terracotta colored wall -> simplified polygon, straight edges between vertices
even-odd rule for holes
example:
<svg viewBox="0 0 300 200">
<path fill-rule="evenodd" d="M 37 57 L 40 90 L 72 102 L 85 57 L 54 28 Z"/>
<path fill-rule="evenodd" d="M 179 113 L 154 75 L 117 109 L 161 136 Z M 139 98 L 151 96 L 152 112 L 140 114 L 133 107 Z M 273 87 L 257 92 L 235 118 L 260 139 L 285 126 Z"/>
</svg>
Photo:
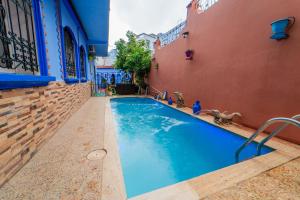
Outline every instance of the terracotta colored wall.
<svg viewBox="0 0 300 200">
<path fill-rule="evenodd" d="M 8 90 L 4 91 L 0 91 L 0 187 L 21 168 L 25 165 L 47 140 L 51 137 L 62 124 L 90 98 L 91 94 L 91 87 L 89 83 L 85 83 L 68 85 L 62 82 L 54 82 L 49 85 L 50 86 L 33 88 Z"/>
<path fill-rule="evenodd" d="M 150 85 L 160 90 L 177 91 L 183 92 L 187 103 L 190 107 L 196 99 L 200 100 L 204 109 L 218 109 L 222 111 L 226 110 L 230 112 L 237 111 L 243 114 L 243 124 L 252 127 L 258 127 L 266 120 L 273 117 L 284 116 L 289 117 L 300 113 L 300 6 L 299 0 L 253 0 L 249 1 L 233 0 L 221 0 L 206 12 L 200 14 L 194 9 L 190 7 L 187 26 L 184 31 L 189 31 L 190 35 L 187 39 L 180 38 L 165 47 L 156 49 L 154 64 L 159 62 L 159 69 L 152 68 L 149 78 Z M 276 41 L 269 39 L 271 35 L 271 29 L 270 22 L 287 16 L 296 16 L 296 23 L 289 32 L 291 36 L 288 40 Z M 291 126 L 279 136 L 285 139 L 300 144 L 300 129 Z M 189 47 L 195 51 L 193 61 L 185 61 L 185 52 Z"/>
</svg>

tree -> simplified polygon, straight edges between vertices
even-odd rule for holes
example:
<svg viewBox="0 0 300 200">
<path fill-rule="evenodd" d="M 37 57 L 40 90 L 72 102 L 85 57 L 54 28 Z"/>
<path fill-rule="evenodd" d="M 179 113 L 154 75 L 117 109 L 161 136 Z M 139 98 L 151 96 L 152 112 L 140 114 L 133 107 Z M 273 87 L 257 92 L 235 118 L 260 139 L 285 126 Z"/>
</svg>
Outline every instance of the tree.
<svg viewBox="0 0 300 200">
<path fill-rule="evenodd" d="M 116 60 L 114 64 L 115 68 L 131 73 L 134 78 L 138 86 L 145 88 L 145 81 L 144 81 L 148 74 L 149 74 L 151 65 L 151 51 L 148 46 L 148 45 L 144 40 L 140 41 L 137 41 L 135 34 L 132 32 L 128 31 L 126 35 L 128 39 L 128 43 L 123 39 L 121 39 L 115 43 L 117 51 Z"/>
</svg>

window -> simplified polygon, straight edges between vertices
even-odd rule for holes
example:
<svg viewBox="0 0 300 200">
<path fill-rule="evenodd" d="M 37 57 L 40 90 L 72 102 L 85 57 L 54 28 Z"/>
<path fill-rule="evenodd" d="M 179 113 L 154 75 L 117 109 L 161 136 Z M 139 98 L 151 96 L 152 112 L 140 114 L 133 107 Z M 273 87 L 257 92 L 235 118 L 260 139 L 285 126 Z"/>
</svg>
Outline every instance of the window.
<svg viewBox="0 0 300 200">
<path fill-rule="evenodd" d="M 0 25 L 1 23 L 0 32 L 0 72 L 3 73 L 28 74 L 35 75 L 40 75 L 40 69 L 37 56 L 35 28 L 34 16 L 33 11 L 32 5 L 33 5 L 31 0 L 0 0 Z"/>
<path fill-rule="evenodd" d="M 72 34 L 68 28 L 64 28 L 64 42 L 65 56 L 66 78 L 69 79 L 73 79 L 77 77 L 76 64 L 76 51 L 75 53 L 76 48 L 75 41 L 72 35 Z"/>
<path fill-rule="evenodd" d="M 86 62 L 85 55 L 85 51 L 83 46 L 81 46 L 80 49 L 80 74 L 81 80 L 86 80 Z"/>
<path fill-rule="evenodd" d="M 51 81 L 55 81 L 56 77 L 48 76 L 45 42 L 41 15 L 40 0 L 0 0 L 0 90 L 5 89 L 22 88 L 31 87 L 46 86 Z"/>
</svg>

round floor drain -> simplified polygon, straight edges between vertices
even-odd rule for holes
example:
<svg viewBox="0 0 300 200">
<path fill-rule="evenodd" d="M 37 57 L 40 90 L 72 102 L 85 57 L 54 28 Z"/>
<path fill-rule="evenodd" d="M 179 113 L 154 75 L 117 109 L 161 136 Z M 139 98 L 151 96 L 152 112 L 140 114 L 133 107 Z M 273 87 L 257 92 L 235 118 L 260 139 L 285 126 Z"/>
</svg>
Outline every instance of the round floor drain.
<svg viewBox="0 0 300 200">
<path fill-rule="evenodd" d="M 103 149 L 97 149 L 99 150 L 95 150 L 91 152 L 87 155 L 87 159 L 90 160 L 98 160 L 102 159 L 106 156 L 107 152 L 107 150 Z"/>
</svg>

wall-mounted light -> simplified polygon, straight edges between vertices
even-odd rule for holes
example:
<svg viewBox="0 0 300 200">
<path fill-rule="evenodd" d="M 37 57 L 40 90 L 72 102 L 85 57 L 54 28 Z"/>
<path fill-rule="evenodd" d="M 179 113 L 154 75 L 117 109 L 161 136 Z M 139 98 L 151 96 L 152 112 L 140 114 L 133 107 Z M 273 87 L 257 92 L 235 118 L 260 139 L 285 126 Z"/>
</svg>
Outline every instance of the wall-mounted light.
<svg viewBox="0 0 300 200">
<path fill-rule="evenodd" d="M 159 64 L 157 62 L 155 65 L 155 69 L 158 70 L 159 66 Z"/>
<path fill-rule="evenodd" d="M 271 23 L 273 35 L 272 34 L 271 39 L 279 40 L 286 39 L 290 36 L 288 35 L 287 31 L 294 25 L 295 21 L 295 17 L 288 17 L 286 18 L 277 20 Z"/>
<path fill-rule="evenodd" d="M 187 31 L 182 33 L 183 38 L 187 38 L 189 36 L 189 32 Z"/>
</svg>

